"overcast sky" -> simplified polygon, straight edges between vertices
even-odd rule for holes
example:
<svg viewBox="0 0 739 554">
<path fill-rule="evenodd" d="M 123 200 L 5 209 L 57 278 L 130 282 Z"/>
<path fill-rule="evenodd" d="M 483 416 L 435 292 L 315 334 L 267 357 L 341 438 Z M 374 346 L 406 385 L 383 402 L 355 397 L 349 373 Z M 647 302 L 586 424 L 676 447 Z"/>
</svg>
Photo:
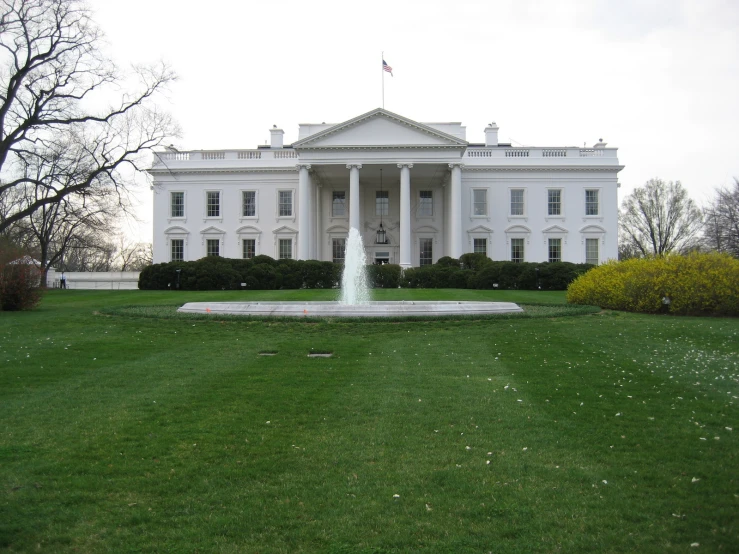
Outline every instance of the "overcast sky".
<svg viewBox="0 0 739 554">
<path fill-rule="evenodd" d="M 385 78 L 385 108 L 419 122 L 459 121 L 467 127 L 467 141 L 484 142 L 484 126 L 494 120 L 500 127 L 500 141 L 529 146 L 593 145 L 600 138 L 617 149 L 622 165 L 620 199 L 652 177 L 681 181 L 700 204 L 706 200 L 715 186 L 730 184 L 739 173 L 739 0 L 446 0 L 349 2 L 345 1 L 167 0 L 90 0 L 96 20 L 106 34 L 111 57 L 121 66 L 166 60 L 180 77 L 161 106 L 170 111 L 183 129 L 175 144 L 181 149 L 253 148 L 268 141 L 272 124 L 285 130 L 285 143 L 296 141 L 299 122 L 339 123 L 382 105 L 381 52 L 395 73 Z M 144 224 L 136 231 L 143 240 L 151 241 L 151 191 L 143 185 L 138 192 Z"/>
</svg>

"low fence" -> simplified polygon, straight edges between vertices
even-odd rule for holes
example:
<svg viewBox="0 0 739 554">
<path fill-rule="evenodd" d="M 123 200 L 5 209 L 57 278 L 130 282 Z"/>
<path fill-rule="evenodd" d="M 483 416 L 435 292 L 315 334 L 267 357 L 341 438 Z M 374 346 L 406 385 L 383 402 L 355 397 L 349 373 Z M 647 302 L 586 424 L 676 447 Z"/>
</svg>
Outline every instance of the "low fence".
<svg viewBox="0 0 739 554">
<path fill-rule="evenodd" d="M 50 269 L 47 278 L 47 287 L 52 288 L 62 288 L 84 290 L 137 290 L 140 272 L 136 271 L 126 272 L 60 272 Z"/>
</svg>

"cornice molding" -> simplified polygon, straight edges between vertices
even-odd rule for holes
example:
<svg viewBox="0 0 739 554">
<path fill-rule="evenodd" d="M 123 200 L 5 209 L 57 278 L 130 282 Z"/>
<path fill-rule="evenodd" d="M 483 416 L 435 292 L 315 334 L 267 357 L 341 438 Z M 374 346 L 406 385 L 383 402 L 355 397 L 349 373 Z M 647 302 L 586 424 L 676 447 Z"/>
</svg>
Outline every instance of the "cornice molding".
<svg viewBox="0 0 739 554">
<path fill-rule="evenodd" d="M 510 171 L 588 171 L 617 172 L 623 169 L 625 166 L 571 166 L 565 167 L 543 166 L 517 166 L 513 167 L 497 166 L 473 167 L 468 165 L 463 168 L 463 172 L 470 172 L 493 171 L 497 172 Z"/>
<path fill-rule="evenodd" d="M 317 146 L 313 146 L 301 148 L 301 152 L 310 152 L 332 150 L 366 150 L 370 151 L 385 150 L 444 150 L 463 151 L 466 147 L 462 145 L 398 145 L 389 144 L 385 145 L 339 145 Z"/>
</svg>

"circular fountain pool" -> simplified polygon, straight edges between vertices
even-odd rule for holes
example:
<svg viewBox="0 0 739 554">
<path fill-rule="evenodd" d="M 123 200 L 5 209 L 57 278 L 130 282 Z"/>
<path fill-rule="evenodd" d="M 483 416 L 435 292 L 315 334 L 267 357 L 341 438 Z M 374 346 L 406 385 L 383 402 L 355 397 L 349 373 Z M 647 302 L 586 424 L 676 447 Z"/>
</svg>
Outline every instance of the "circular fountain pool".
<svg viewBox="0 0 739 554">
<path fill-rule="evenodd" d="M 487 315 L 507 313 L 515 313 L 524 311 L 516 304 L 507 302 L 459 301 L 372 301 L 360 304 L 346 304 L 338 302 L 298 302 L 190 302 L 179 308 L 177 312 L 190 313 L 221 314 L 275 317 L 395 317 L 424 316 L 431 317 L 447 315 Z"/>
</svg>

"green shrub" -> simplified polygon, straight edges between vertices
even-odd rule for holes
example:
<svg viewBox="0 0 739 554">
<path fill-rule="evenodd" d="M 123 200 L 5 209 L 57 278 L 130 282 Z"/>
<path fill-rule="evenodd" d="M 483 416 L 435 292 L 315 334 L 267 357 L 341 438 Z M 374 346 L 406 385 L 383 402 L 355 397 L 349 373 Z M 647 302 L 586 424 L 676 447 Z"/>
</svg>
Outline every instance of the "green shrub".
<svg viewBox="0 0 739 554">
<path fill-rule="evenodd" d="M 436 265 L 440 266 L 449 267 L 453 267 L 460 268 L 460 260 L 453 258 L 449 256 L 445 256 L 437 259 Z"/>
<path fill-rule="evenodd" d="M 486 266 L 493 263 L 491 259 L 487 257 L 487 255 L 480 253 L 464 253 L 460 258 L 460 262 L 463 268 L 467 269 L 471 269 L 477 271 Z"/>
<path fill-rule="evenodd" d="M 704 254 L 694 253 L 686 256 L 670 256 L 655 258 L 632 259 L 621 262 L 613 261 L 600 266 L 578 277 L 568 288 L 567 299 L 570 303 L 597 305 L 604 308 L 647 313 L 665 312 L 682 315 L 694 314 L 717 315 L 739 315 L 739 261 L 725 254 L 711 253 Z M 662 299 L 670 299 L 668 304 Z"/>
<path fill-rule="evenodd" d="M 201 259 L 195 262 L 195 273 L 194 277 L 196 281 L 195 286 L 196 290 L 230 290 L 240 288 L 241 276 L 233 268 L 230 260 L 216 256 L 210 256 Z"/>
<path fill-rule="evenodd" d="M 474 272 L 469 269 L 460 269 L 459 265 L 429 265 L 421 267 L 406 269 L 401 280 L 401 286 L 409 288 L 467 288 L 470 277 Z"/>
<path fill-rule="evenodd" d="M 300 262 L 292 259 L 283 259 L 278 261 L 276 268 L 279 280 L 279 289 L 298 289 L 303 288 L 303 279 L 302 266 L 304 262 Z"/>
<path fill-rule="evenodd" d="M 380 265 L 370 265 L 366 267 L 369 284 L 373 288 L 396 288 L 400 287 L 401 273 L 401 267 L 396 264 L 384 264 Z M 339 281 L 341 277 L 341 274 L 339 274 Z"/>
<path fill-rule="evenodd" d="M 278 276 L 276 269 L 273 265 L 266 263 L 256 263 L 250 267 L 248 274 L 244 276 L 245 288 L 251 290 L 273 290 L 279 288 L 281 282 Z"/>
<path fill-rule="evenodd" d="M 303 287 L 310 289 L 329 289 L 338 286 L 341 276 L 342 266 L 333 262 L 312 260 L 307 260 L 302 263 Z"/>
</svg>

